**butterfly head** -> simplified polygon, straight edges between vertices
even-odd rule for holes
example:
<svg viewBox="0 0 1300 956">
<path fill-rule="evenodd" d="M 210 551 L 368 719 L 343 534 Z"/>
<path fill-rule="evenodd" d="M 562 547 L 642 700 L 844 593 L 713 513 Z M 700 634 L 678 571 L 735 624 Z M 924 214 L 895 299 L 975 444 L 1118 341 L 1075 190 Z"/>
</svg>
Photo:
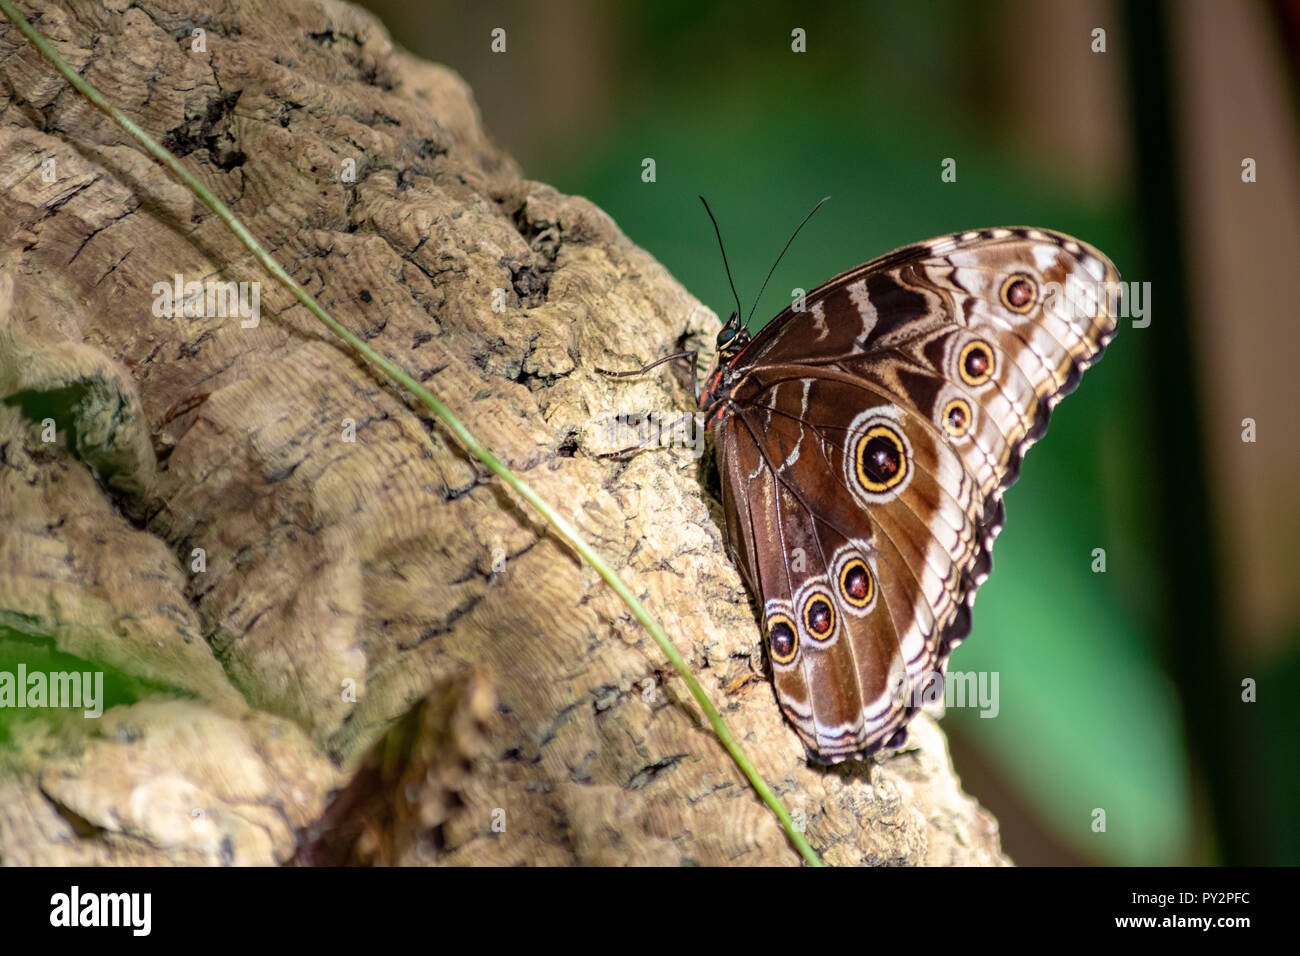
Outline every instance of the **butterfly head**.
<svg viewBox="0 0 1300 956">
<path fill-rule="evenodd" d="M 738 312 L 733 312 L 718 334 L 716 341 L 719 362 L 729 360 L 740 352 L 748 345 L 750 338 L 749 333 L 740 324 Z"/>
</svg>

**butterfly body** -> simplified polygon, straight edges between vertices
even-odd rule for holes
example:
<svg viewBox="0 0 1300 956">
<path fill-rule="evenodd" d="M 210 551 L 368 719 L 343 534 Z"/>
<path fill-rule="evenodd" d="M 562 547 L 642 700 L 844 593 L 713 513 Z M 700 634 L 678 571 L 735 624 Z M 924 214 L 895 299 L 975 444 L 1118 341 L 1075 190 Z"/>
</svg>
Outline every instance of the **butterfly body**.
<svg viewBox="0 0 1300 956">
<path fill-rule="evenodd" d="M 752 338 L 732 317 L 719 336 L 719 355 L 700 400 L 717 452 L 729 547 L 758 604 L 778 702 L 813 758 L 829 764 L 901 743 L 908 722 L 941 678 L 950 650 L 969 633 L 974 595 L 991 570 L 991 546 L 1003 523 L 1002 492 L 1016 479 L 1023 454 L 1045 431 L 1050 410 L 1100 355 L 1116 329 L 1104 294 L 1089 312 L 1055 292 L 1097 290 L 1118 282 L 1118 273 L 1103 255 L 1077 239 L 1044 229 L 1008 228 L 969 232 L 907 246 L 842 274 L 807 294 L 800 310 L 788 307 Z"/>
</svg>

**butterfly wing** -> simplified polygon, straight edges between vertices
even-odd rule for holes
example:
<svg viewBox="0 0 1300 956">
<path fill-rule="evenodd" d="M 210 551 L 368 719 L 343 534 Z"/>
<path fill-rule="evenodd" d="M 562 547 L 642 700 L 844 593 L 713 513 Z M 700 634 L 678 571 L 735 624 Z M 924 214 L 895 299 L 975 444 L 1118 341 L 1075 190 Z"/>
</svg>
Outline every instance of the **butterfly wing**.
<svg viewBox="0 0 1300 956">
<path fill-rule="evenodd" d="M 1045 430 L 1051 409 L 1104 349 L 1115 328 L 1108 301 L 1084 294 L 1119 280 L 1113 265 L 1090 246 L 1047 230 L 1009 229 L 969 233 L 911 246 L 837 277 L 808 295 L 806 311 L 779 315 L 736 360 L 739 372 L 714 427 L 730 543 L 753 591 L 759 595 L 777 694 L 783 710 L 814 756 L 829 763 L 895 742 L 954 645 L 967 635 L 975 592 L 990 571 L 992 542 L 1002 526 L 1002 491 L 1015 480 L 1024 452 Z"/>
</svg>

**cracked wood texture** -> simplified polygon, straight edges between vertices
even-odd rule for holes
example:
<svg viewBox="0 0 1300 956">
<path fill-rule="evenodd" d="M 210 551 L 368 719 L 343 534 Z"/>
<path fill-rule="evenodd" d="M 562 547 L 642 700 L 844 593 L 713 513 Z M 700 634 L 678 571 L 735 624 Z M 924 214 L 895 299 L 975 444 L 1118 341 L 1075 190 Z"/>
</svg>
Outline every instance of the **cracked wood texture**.
<svg viewBox="0 0 1300 956">
<path fill-rule="evenodd" d="M 7 22 L 0 25 L 0 657 L 105 672 L 107 708 L 99 720 L 53 712 L 19 715 L 0 728 L 0 861 L 13 864 L 272 864 L 304 859 L 299 848 L 347 845 L 331 859 L 462 864 L 798 864 L 797 854 L 729 760 L 655 646 L 609 589 L 405 395 L 379 379 L 268 278 L 213 215 L 69 87 Z M 724 553 L 720 518 L 701 463 L 679 448 L 608 461 L 600 418 L 621 411 L 693 412 L 691 395 L 668 373 L 611 382 L 592 369 L 634 367 L 666 353 L 688 332 L 710 343 L 718 321 L 592 203 L 526 179 L 483 130 L 469 90 L 456 73 L 400 51 L 373 17 L 343 2 L 114 0 L 19 5 L 76 70 L 188 165 L 330 312 L 440 395 L 481 439 L 581 529 L 666 626 L 762 772 L 806 826 L 808 840 L 833 864 L 1003 864 L 995 820 L 959 789 L 938 727 L 919 717 L 908 748 L 877 763 L 813 768 L 774 704 L 750 599 Z M 155 311 L 155 285 L 187 281 L 260 281 L 261 323 Z M 398 739 L 410 762 L 390 773 L 373 756 Z"/>
</svg>

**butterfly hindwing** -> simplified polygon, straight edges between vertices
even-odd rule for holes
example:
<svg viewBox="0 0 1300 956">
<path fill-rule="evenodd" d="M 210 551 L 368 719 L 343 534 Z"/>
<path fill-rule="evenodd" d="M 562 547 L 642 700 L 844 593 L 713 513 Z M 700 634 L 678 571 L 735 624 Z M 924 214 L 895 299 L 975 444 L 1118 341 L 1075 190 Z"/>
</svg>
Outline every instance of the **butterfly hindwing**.
<svg viewBox="0 0 1300 956">
<path fill-rule="evenodd" d="M 814 368 L 797 379 L 778 380 L 785 369 L 763 370 L 752 383 L 764 399 L 737 411 L 724 427 L 729 438 L 722 443 L 724 502 L 739 561 L 753 590 L 763 597 L 764 626 L 777 689 L 784 709 L 814 753 L 830 760 L 878 747 L 898 732 L 914 705 L 919 690 L 940 665 L 955 632 L 964 633 L 971 555 L 981 546 L 975 520 L 975 488 L 958 457 L 920 417 L 895 405 L 886 394 L 840 373 Z M 885 475 L 870 455 L 883 449 L 905 470 Z M 832 410 L 845 407 L 862 409 L 847 425 L 836 421 Z M 755 547 L 761 541 L 778 541 L 777 547 Z"/>
</svg>

